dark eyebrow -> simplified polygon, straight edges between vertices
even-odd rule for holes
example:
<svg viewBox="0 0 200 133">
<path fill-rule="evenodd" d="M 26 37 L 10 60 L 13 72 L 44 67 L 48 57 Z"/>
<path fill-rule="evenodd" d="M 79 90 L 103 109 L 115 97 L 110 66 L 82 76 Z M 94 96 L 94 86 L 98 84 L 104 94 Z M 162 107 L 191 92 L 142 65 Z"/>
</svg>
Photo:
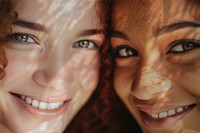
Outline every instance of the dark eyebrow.
<svg viewBox="0 0 200 133">
<path fill-rule="evenodd" d="M 15 25 L 26 28 L 30 28 L 28 29 L 39 31 L 46 32 L 47 30 L 44 25 L 39 24 L 34 22 L 29 22 L 25 20 L 19 19 L 14 22 L 12 23 Z"/>
<path fill-rule="evenodd" d="M 154 31 L 154 35 L 157 36 L 161 35 L 162 34 L 167 32 L 171 32 L 179 29 L 190 27 L 200 27 L 200 24 L 198 23 L 185 21 L 184 22 L 180 22 L 171 24 L 163 27 L 161 28 L 159 28 Z"/>
<path fill-rule="evenodd" d="M 85 30 L 79 33 L 78 36 L 79 37 L 89 36 L 97 34 L 103 34 L 103 30 L 93 29 L 88 29 L 90 30 Z"/>
<path fill-rule="evenodd" d="M 111 32 L 110 37 L 119 38 L 126 39 L 124 40 L 129 40 L 128 36 L 124 33 L 120 31 L 115 30 L 111 30 Z"/>
</svg>

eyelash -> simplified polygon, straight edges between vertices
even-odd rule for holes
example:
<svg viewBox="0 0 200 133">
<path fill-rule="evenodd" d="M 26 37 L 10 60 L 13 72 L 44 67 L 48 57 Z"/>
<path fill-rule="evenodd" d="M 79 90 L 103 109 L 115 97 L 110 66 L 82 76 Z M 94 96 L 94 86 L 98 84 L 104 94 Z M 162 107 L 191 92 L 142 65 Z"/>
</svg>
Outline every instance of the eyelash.
<svg viewBox="0 0 200 133">
<path fill-rule="evenodd" d="M 98 48 L 98 45 L 92 41 L 88 40 L 82 40 L 78 41 L 73 44 L 73 48 L 79 48 L 92 49 Z"/>
<path fill-rule="evenodd" d="M 36 37 L 32 35 L 25 33 L 11 33 L 13 34 L 9 35 L 9 38 L 14 41 L 18 43 L 19 44 L 27 44 L 25 45 L 30 44 L 35 44 L 39 45 L 40 44 L 36 41 Z M 21 39 L 26 39 L 24 41 Z M 32 42 L 27 42 L 30 41 Z"/>
<path fill-rule="evenodd" d="M 127 58 L 135 56 L 138 56 L 139 55 L 136 49 L 135 49 L 131 47 L 126 45 L 122 45 L 122 46 L 117 47 L 113 49 L 113 54 L 115 58 Z"/>
<path fill-rule="evenodd" d="M 170 49 L 167 53 L 168 54 L 172 53 L 173 54 L 179 54 L 183 53 L 188 52 L 196 48 L 200 48 L 200 42 L 199 42 L 195 40 L 177 40 L 179 41 L 175 41 L 171 43 L 173 47 L 171 48 Z"/>
<path fill-rule="evenodd" d="M 39 44 L 36 40 L 34 36 L 26 33 L 11 33 L 13 34 L 9 35 L 9 39 L 10 39 L 18 43 L 19 44 L 27 44 L 25 45 L 30 44 L 36 44 L 40 45 Z M 78 41 L 73 44 L 73 48 L 84 48 L 91 49 L 98 48 L 98 45 L 92 41 L 88 40 L 82 40 Z M 23 42 L 23 39 L 27 39 L 25 40 Z M 27 42 L 28 40 L 32 42 Z"/>
</svg>

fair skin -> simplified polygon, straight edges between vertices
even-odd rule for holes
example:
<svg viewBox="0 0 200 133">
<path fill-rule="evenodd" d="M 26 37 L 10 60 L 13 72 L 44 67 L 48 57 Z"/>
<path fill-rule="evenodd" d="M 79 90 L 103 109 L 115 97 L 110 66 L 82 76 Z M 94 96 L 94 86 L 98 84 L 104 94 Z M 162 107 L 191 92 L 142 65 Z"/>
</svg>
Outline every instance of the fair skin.
<svg viewBox="0 0 200 133">
<path fill-rule="evenodd" d="M 199 124 L 200 120 L 200 90 L 199 88 L 200 84 L 199 80 L 200 70 L 200 18 L 199 20 L 200 10 L 199 1 L 190 1 L 176 0 L 172 1 L 162 0 L 116 0 L 113 9 L 113 32 L 111 40 L 112 46 L 114 51 L 115 59 L 114 86 L 117 93 L 132 114 L 136 119 L 145 133 L 155 133 L 200 132 Z"/>
<path fill-rule="evenodd" d="M 98 82 L 100 65 L 99 60 L 99 52 L 98 50 L 102 43 L 103 38 L 101 33 L 97 33 L 100 29 L 96 13 L 94 0 L 83 0 L 74 2 L 66 0 L 58 0 L 54 1 L 44 0 L 16 0 L 17 4 L 14 9 L 18 14 L 18 19 L 12 26 L 12 32 L 5 42 L 2 45 L 5 51 L 8 64 L 5 69 L 5 78 L 1 81 L 0 98 L 0 122 L 14 133 L 41 133 L 45 132 L 52 133 L 58 133 L 62 132 L 82 106 L 83 106 L 97 86 Z"/>
</svg>

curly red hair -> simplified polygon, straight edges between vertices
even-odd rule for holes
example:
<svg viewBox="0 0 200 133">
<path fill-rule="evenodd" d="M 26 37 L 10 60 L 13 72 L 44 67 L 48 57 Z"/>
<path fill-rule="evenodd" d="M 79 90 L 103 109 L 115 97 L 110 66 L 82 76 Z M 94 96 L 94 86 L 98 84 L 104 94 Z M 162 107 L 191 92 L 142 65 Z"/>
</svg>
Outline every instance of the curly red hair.
<svg viewBox="0 0 200 133">
<path fill-rule="evenodd" d="M 13 7 L 13 5 L 10 0 L 1 0 L 0 3 L 0 41 L 2 41 L 6 36 L 10 31 L 11 33 L 11 27 L 10 27 L 12 22 L 13 22 L 16 17 L 16 13 L 15 13 L 12 11 Z M 7 64 L 7 60 L 6 59 L 4 50 L 0 47 L 0 79 L 2 79 L 5 75 L 4 68 L 5 68 Z"/>
<path fill-rule="evenodd" d="M 101 61 L 100 82 L 98 87 L 88 102 L 76 116 L 64 133 L 103 133 L 101 132 L 108 133 L 130 133 L 135 132 L 139 133 L 141 131 L 137 123 L 116 94 L 114 90 L 113 83 L 113 78 L 114 62 L 112 58 L 112 49 L 110 45 L 110 41 L 109 37 L 111 29 L 111 20 L 112 8 L 113 0 L 97 0 L 97 10 L 101 25 L 104 29 L 105 39 L 102 47 L 100 50 L 101 57 Z"/>
</svg>

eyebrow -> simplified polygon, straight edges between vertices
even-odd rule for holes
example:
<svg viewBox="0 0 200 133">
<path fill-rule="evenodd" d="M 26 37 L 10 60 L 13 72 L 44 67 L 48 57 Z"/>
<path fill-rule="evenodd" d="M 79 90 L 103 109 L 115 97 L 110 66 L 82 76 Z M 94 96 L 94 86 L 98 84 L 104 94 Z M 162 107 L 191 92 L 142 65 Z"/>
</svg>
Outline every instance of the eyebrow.
<svg viewBox="0 0 200 133">
<path fill-rule="evenodd" d="M 45 26 L 37 23 L 27 21 L 25 20 L 20 19 L 16 20 L 13 24 L 21 27 L 28 28 L 32 30 L 40 31 L 45 32 L 47 32 L 47 30 Z M 84 36 L 88 36 L 98 34 L 102 34 L 103 32 L 102 30 L 94 29 L 88 29 L 90 30 L 85 30 L 79 33 L 78 36 L 80 37 Z"/>
<path fill-rule="evenodd" d="M 78 36 L 79 37 L 89 36 L 97 34 L 103 34 L 103 30 L 93 29 L 88 29 L 90 30 L 85 30 L 79 33 Z"/>
<path fill-rule="evenodd" d="M 124 33 L 120 31 L 115 30 L 111 30 L 111 32 L 110 37 L 119 38 L 126 39 L 124 40 L 129 40 L 129 37 Z"/>
<path fill-rule="evenodd" d="M 30 28 L 28 29 L 39 31 L 46 32 L 47 30 L 44 25 L 43 25 L 33 22 L 26 21 L 26 20 L 19 19 L 14 22 L 12 23 L 15 25 L 26 28 Z"/>
<path fill-rule="evenodd" d="M 171 32 L 179 29 L 191 27 L 200 27 L 200 24 L 198 23 L 185 21 L 184 22 L 180 22 L 171 24 L 163 27 L 161 28 L 159 28 L 154 31 L 154 35 L 157 36 L 158 36 L 167 32 Z"/>
</svg>

